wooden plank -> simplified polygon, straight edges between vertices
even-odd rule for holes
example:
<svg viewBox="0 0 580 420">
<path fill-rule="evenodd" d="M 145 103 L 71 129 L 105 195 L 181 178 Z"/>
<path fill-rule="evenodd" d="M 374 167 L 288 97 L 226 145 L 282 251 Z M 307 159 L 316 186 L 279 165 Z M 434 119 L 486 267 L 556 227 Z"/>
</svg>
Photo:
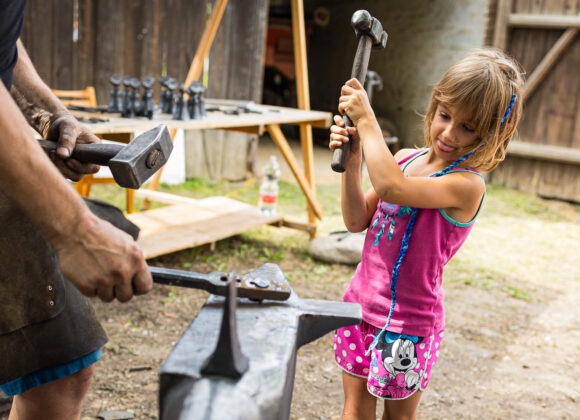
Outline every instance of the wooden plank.
<svg viewBox="0 0 580 420">
<path fill-rule="evenodd" d="M 508 29 L 508 22 L 509 14 L 511 10 L 512 6 L 512 0 L 498 0 L 496 14 L 495 31 L 493 41 L 493 46 L 500 49 L 505 50 L 507 43 Z"/>
<path fill-rule="evenodd" d="M 303 0 L 291 0 L 292 20 L 292 31 L 294 47 L 294 59 L 296 74 L 296 84 L 298 108 L 308 110 L 311 108 L 310 99 L 310 94 L 307 59 L 306 34 L 304 15 L 304 7 Z M 300 138 L 303 157 L 305 178 L 307 183 L 311 187 L 315 185 L 313 160 L 313 147 L 312 126 L 308 124 L 300 124 Z M 318 210 L 310 200 L 309 205 L 307 210 L 309 223 L 314 225 L 319 214 Z M 316 200 L 314 188 L 313 193 L 312 201 Z M 311 237 L 315 236 L 316 232 L 312 232 Z"/>
<path fill-rule="evenodd" d="M 129 0 L 121 3 L 125 17 L 122 29 L 124 34 L 123 55 L 123 74 L 132 77 L 139 79 L 141 78 L 142 46 L 144 19 L 144 9 L 141 0 Z"/>
<path fill-rule="evenodd" d="M 483 46 L 492 46 L 494 41 L 495 30 L 495 26 L 497 17 L 497 0 L 490 0 L 488 5 L 486 17 L 486 27 Z"/>
<path fill-rule="evenodd" d="M 308 204 L 317 218 L 322 219 L 322 209 L 317 201 L 313 186 L 311 186 L 299 168 L 295 157 L 279 125 L 273 124 L 266 127 L 272 139 L 280 150 L 298 183 L 306 197 Z"/>
<path fill-rule="evenodd" d="M 542 144 L 533 144 L 520 141 L 511 141 L 508 150 L 508 154 L 514 156 L 534 159 L 569 164 L 580 165 L 580 149 L 576 149 L 565 147 Z"/>
<path fill-rule="evenodd" d="M 509 14 L 507 22 L 510 27 L 518 28 L 557 29 L 580 28 L 580 16 L 568 15 L 529 14 L 519 13 L 515 14 Z"/>
<path fill-rule="evenodd" d="M 94 86 L 96 90 L 98 103 L 104 104 L 108 104 L 108 100 L 110 89 L 109 77 L 113 74 L 117 74 L 124 75 L 122 55 L 124 41 L 123 40 L 122 21 L 124 18 L 123 8 L 117 7 L 120 3 L 113 0 L 100 0 L 96 2 L 96 23 L 98 30 L 96 34 L 95 64 L 95 77 Z"/>
<path fill-rule="evenodd" d="M 267 25 L 268 2 L 264 0 L 250 0 L 243 2 L 230 2 L 222 18 L 222 23 L 216 35 L 211 51 L 207 97 L 261 102 L 262 98 L 263 70 L 263 58 Z"/>
<path fill-rule="evenodd" d="M 52 86 L 62 89 L 75 89 L 76 87 L 72 85 L 73 57 L 72 39 L 73 29 L 73 0 L 62 0 L 53 8 L 55 22 L 53 28 L 53 36 L 51 50 L 54 58 L 51 77 L 52 81 Z"/>
<path fill-rule="evenodd" d="M 163 192 L 155 190 L 145 189 L 140 189 L 135 191 L 135 196 L 147 199 L 151 201 L 159 202 L 165 204 L 193 204 L 199 201 L 199 200 L 191 198 Z"/>
<path fill-rule="evenodd" d="M 73 44 L 74 51 L 73 64 L 73 83 L 80 88 L 87 86 L 93 86 L 94 80 L 94 57 L 96 29 L 95 25 L 96 7 L 95 0 L 80 0 L 78 3 L 78 38 Z"/>
<path fill-rule="evenodd" d="M 50 86 L 53 86 L 52 72 L 53 62 L 54 58 L 52 54 L 53 32 L 54 21 L 53 20 L 53 11 L 56 2 L 50 1 L 44 1 L 40 2 L 36 2 L 34 7 L 27 6 L 25 10 L 25 17 L 23 27 L 22 39 L 29 55 L 42 79 Z"/>
<path fill-rule="evenodd" d="M 531 159 L 514 156 L 508 156 L 508 158 L 496 169 L 490 173 L 491 182 L 497 183 L 502 185 L 522 191 L 536 194 L 543 197 L 554 198 L 580 203 L 580 184 L 577 179 L 580 179 L 580 167 L 577 165 L 565 165 L 561 163 Z"/>
<path fill-rule="evenodd" d="M 578 78 L 580 66 L 580 36 L 577 34 L 574 41 L 567 48 L 565 53 L 551 72 L 549 78 L 552 82 L 549 92 L 551 96 L 550 107 L 545 115 L 545 123 L 547 127 L 546 138 L 550 144 L 571 148 L 576 147 L 580 147 L 580 136 L 574 137 L 574 127 L 580 120 L 575 120 L 576 111 L 580 105 L 580 76 Z M 535 92 L 540 98 L 546 96 L 546 90 Z"/>
<path fill-rule="evenodd" d="M 163 171 L 163 166 L 153 175 L 148 185 L 148 189 L 153 190 L 157 190 L 159 186 L 160 181 Z M 177 132 L 177 128 L 173 127 L 169 127 L 168 131 L 170 136 L 173 141 Z M 142 204 L 142 210 L 148 210 L 151 204 L 151 200 L 146 199 Z"/>
<path fill-rule="evenodd" d="M 188 70 L 193 60 L 200 45 L 207 21 L 208 13 L 208 0 L 191 0 L 185 2 L 183 13 L 187 23 L 184 26 L 184 39 L 185 43 L 183 53 L 184 67 L 182 70 L 184 75 L 185 75 L 183 79 L 185 84 Z"/>
<path fill-rule="evenodd" d="M 539 85 L 550 72 L 558 62 L 563 54 L 569 47 L 573 43 L 575 38 L 578 33 L 578 29 L 572 28 L 565 31 L 563 35 L 558 40 L 534 70 L 528 79 L 524 89 L 524 95 L 527 100 L 533 94 Z"/>
<path fill-rule="evenodd" d="M 201 199 L 196 203 L 171 206 L 127 215 L 128 219 L 140 227 L 141 231 L 138 242 L 143 250 L 146 259 L 158 256 L 210 243 L 245 232 L 250 229 L 277 222 L 283 219 L 279 216 L 262 216 L 255 207 L 224 197 L 212 197 L 205 199 Z"/>
<path fill-rule="evenodd" d="M 291 0 L 292 16 L 292 31 L 294 46 L 294 54 L 296 74 L 296 83 L 298 108 L 308 110 L 310 109 L 310 101 L 308 76 L 307 57 L 305 32 L 304 9 L 303 0 Z"/>
<path fill-rule="evenodd" d="M 212 13 L 209 19 L 206 23 L 198 48 L 187 74 L 184 84 L 188 86 L 194 81 L 200 81 L 204 62 L 208 55 L 216 33 L 218 29 L 228 2 L 227 0 L 217 0 L 213 6 Z"/>
<path fill-rule="evenodd" d="M 268 2 L 264 0 L 248 0 L 244 2 L 229 2 L 223 14 L 211 48 L 206 97 L 259 102 L 262 98 L 263 69 L 262 61 L 267 23 Z M 226 132 L 205 131 L 196 141 L 202 143 L 204 155 L 197 155 L 196 170 L 206 168 L 211 177 L 215 179 L 240 180 L 246 178 L 248 163 L 251 167 L 255 161 L 251 145 L 257 143 L 257 136 Z M 198 148 L 199 144 L 194 145 L 187 142 L 186 153 L 191 156 L 188 149 L 192 147 Z"/>
<path fill-rule="evenodd" d="M 161 62 L 159 50 L 160 46 L 159 42 L 160 30 L 160 0 L 147 0 L 143 2 L 143 38 L 141 44 L 141 55 L 142 59 L 140 64 L 143 77 L 149 75 L 156 77 L 161 76 Z M 157 83 L 154 86 L 154 96 L 159 97 L 160 88 Z"/>
</svg>

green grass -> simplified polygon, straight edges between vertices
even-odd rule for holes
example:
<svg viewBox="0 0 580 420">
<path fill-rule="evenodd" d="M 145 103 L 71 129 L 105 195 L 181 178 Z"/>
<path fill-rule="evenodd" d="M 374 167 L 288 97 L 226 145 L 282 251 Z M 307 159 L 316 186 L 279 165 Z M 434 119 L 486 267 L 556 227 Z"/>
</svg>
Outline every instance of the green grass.
<svg viewBox="0 0 580 420">
<path fill-rule="evenodd" d="M 562 213 L 553 208 L 549 200 L 545 200 L 531 194 L 522 192 L 495 184 L 491 184 L 487 186 L 486 201 L 485 206 L 490 208 L 485 211 L 492 211 L 496 214 L 507 216 L 515 216 L 519 217 L 532 216 L 551 221 L 561 220 Z M 580 215 L 580 205 L 574 205 L 574 211 Z"/>
<path fill-rule="evenodd" d="M 248 231 L 237 237 L 220 240 L 214 253 L 206 247 L 200 247 L 180 252 L 173 256 L 159 257 L 156 262 L 169 263 L 182 268 L 197 271 L 225 271 L 242 266 L 255 266 L 259 263 L 271 262 L 281 265 L 289 264 L 285 271 L 292 282 L 301 285 L 316 284 L 320 287 L 333 279 L 346 284 L 355 268 L 323 263 L 312 259 L 307 250 L 309 238 L 304 232 L 288 229 L 280 229 L 266 226 Z M 445 269 L 445 284 L 449 287 L 475 287 L 485 292 L 498 292 L 523 301 L 536 301 L 536 285 L 525 281 L 526 273 L 519 267 L 509 268 L 509 255 L 506 261 L 485 261 L 486 257 L 478 249 L 469 250 L 470 246 L 465 246 Z M 495 229 L 494 225 L 498 220 L 525 219 L 541 225 L 543 229 L 549 229 L 550 223 L 562 222 L 580 216 L 580 206 L 567 206 L 567 211 L 563 212 L 558 204 L 535 196 L 493 184 L 488 186 L 484 208 L 474 231 L 480 226 Z M 253 205 L 257 204 L 259 183 L 252 179 L 245 182 L 212 181 L 207 179 L 194 179 L 177 186 L 161 185 L 159 191 L 195 198 L 214 196 L 225 196 Z M 317 185 L 317 197 L 325 214 L 319 225 L 320 234 L 343 229 L 340 206 L 340 184 L 325 185 Z M 290 218 L 305 221 L 306 200 L 299 187 L 294 183 L 280 181 L 279 212 Z M 93 190 L 92 196 L 124 208 L 124 192 L 113 185 L 96 185 Z M 142 200 L 136 199 L 136 209 L 140 208 Z M 562 277 L 571 276 L 564 273 Z"/>
</svg>

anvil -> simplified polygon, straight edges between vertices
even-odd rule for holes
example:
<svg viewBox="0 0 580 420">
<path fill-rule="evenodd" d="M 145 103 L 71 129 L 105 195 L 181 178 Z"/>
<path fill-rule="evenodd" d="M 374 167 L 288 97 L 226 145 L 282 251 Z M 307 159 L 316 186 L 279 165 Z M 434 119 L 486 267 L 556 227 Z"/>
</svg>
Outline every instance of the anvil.
<svg viewBox="0 0 580 420">
<path fill-rule="evenodd" d="M 229 287 L 234 294 L 226 297 L 210 296 L 161 367 L 160 376 L 159 415 L 161 420 L 285 419 L 289 417 L 294 380 L 297 351 L 300 347 L 340 327 L 361 323 L 361 310 L 359 304 L 299 298 L 293 290 L 287 301 L 264 300 L 260 302 L 235 297 L 235 287 Z M 280 268 L 274 264 L 266 264 L 249 274 L 258 277 L 271 278 L 278 282 L 287 282 Z M 329 347 L 329 358 L 333 350 Z"/>
</svg>

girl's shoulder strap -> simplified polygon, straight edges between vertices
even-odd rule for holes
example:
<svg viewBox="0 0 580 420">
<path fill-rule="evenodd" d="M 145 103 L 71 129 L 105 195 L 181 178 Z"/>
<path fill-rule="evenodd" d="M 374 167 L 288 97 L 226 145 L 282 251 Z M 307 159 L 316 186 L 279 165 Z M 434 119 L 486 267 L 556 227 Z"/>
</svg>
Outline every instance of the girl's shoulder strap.
<svg viewBox="0 0 580 420">
<path fill-rule="evenodd" d="M 413 161 L 416 158 L 420 156 L 428 151 L 428 149 L 424 148 L 420 149 L 414 150 L 407 154 L 402 158 L 398 160 L 398 164 L 401 165 L 406 165 Z"/>
<path fill-rule="evenodd" d="M 453 169 L 446 173 L 466 172 L 472 173 L 477 175 L 481 177 L 481 178 L 485 180 L 484 175 L 479 171 L 473 168 L 457 168 Z"/>
</svg>

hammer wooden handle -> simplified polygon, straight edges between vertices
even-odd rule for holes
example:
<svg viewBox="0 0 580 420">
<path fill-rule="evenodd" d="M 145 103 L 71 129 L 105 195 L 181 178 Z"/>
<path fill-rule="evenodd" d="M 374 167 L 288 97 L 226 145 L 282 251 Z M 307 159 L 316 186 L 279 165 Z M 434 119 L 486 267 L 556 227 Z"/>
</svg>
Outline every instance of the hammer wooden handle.
<svg viewBox="0 0 580 420">
<path fill-rule="evenodd" d="M 118 154 L 126 145 L 107 143 L 101 143 L 85 144 L 77 143 L 72 152 L 71 157 L 83 163 L 90 163 L 107 166 L 110 160 Z M 56 142 L 45 140 L 39 140 L 39 143 L 46 152 L 51 152 L 56 150 L 57 146 Z"/>
<path fill-rule="evenodd" d="M 351 78 L 355 78 L 359 80 L 362 85 L 365 82 L 372 45 L 372 41 L 370 37 L 362 34 L 359 38 L 356 54 L 354 60 L 351 74 Z M 332 170 L 340 173 L 345 171 L 352 144 L 352 139 L 349 134 L 349 142 L 341 146 L 334 149 L 331 165 Z M 354 125 L 346 113 L 342 116 L 346 127 L 353 127 Z"/>
</svg>

